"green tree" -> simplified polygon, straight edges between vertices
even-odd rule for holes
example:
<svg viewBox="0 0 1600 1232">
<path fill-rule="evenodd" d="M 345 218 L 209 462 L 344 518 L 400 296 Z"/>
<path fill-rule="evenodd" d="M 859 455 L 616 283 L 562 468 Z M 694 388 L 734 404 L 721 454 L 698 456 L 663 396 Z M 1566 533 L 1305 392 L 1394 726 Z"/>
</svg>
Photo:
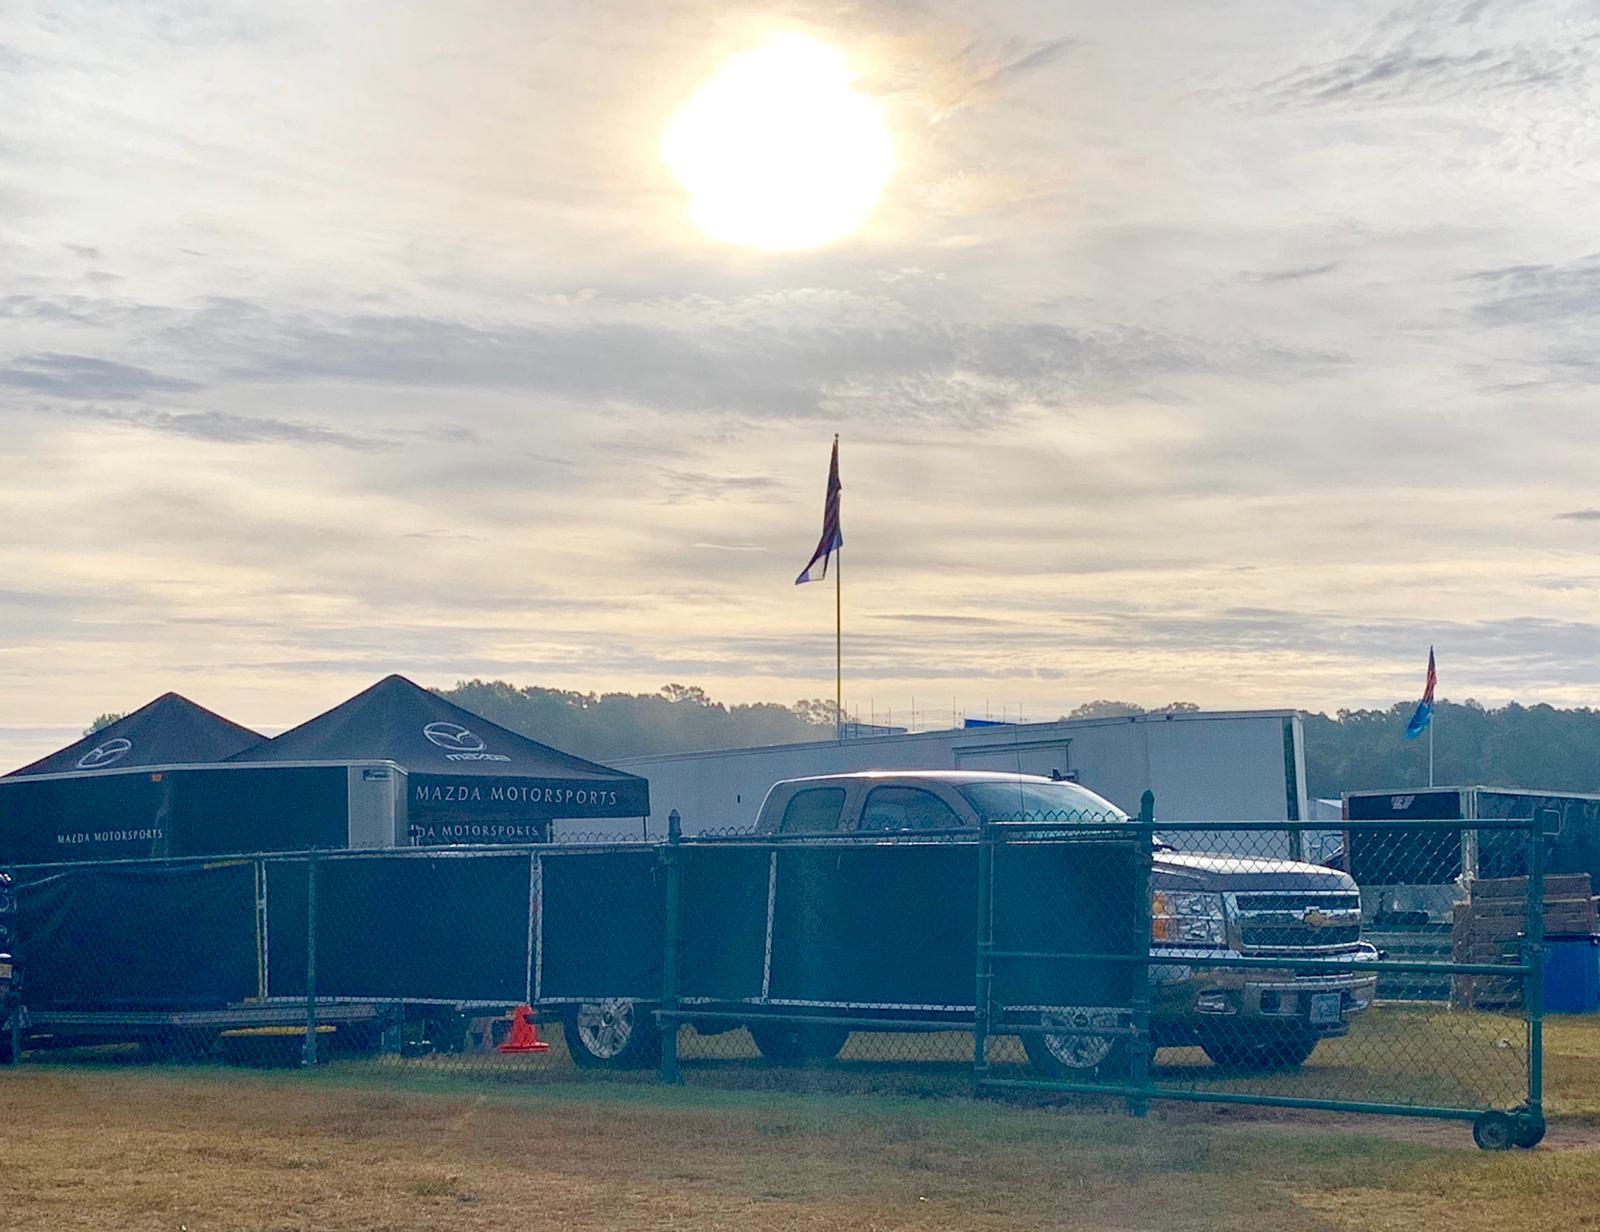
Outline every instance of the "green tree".
<svg viewBox="0 0 1600 1232">
<path fill-rule="evenodd" d="M 1064 717 L 1071 720 L 1134 716 L 1146 713 L 1145 708 L 1133 703 L 1103 699 L 1099 699 L 1079 705 Z"/>
<path fill-rule="evenodd" d="M 726 705 L 712 700 L 701 687 L 672 683 L 655 693 L 586 693 L 529 686 L 518 687 L 507 682 L 472 680 L 438 692 L 449 700 L 524 735 L 572 753 L 600 761 L 659 753 L 703 751 L 723 748 L 825 739 L 833 733 L 832 703 L 802 702 L 793 708 L 774 703 Z"/>
<path fill-rule="evenodd" d="M 84 731 L 83 736 L 87 737 L 125 717 L 125 713 L 119 712 L 106 712 L 96 717 Z"/>
<path fill-rule="evenodd" d="M 1600 793 L 1600 712 L 1589 708 L 1559 709 L 1543 704 L 1527 706 L 1515 702 L 1491 710 L 1470 699 L 1460 703 L 1440 700 L 1432 717 L 1436 784 L 1455 786 L 1500 785 Z M 1304 715 L 1308 789 L 1313 796 L 1334 797 L 1345 791 L 1422 787 L 1428 783 L 1428 736 L 1408 741 L 1404 732 L 1416 705 L 1408 700 L 1384 709 L 1341 710 L 1331 717 L 1321 713 Z"/>
</svg>

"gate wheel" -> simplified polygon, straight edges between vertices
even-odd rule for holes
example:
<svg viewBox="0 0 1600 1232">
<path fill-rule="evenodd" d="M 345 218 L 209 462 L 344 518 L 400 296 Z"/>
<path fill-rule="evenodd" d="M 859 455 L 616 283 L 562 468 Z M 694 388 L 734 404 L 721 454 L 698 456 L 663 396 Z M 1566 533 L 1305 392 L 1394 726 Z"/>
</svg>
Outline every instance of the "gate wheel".
<svg viewBox="0 0 1600 1232">
<path fill-rule="evenodd" d="M 1486 1151 L 1506 1151 L 1518 1144 L 1518 1121 L 1510 1114 L 1499 1111 L 1487 1111 L 1478 1115 L 1473 1123 L 1473 1140 L 1479 1148 Z"/>
</svg>

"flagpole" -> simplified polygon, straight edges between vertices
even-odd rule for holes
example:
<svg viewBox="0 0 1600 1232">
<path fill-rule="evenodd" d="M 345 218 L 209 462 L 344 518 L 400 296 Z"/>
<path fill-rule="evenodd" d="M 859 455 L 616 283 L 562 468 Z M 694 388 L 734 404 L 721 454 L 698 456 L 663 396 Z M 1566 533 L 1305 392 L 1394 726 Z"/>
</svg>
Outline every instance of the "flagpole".
<svg viewBox="0 0 1600 1232">
<path fill-rule="evenodd" d="M 842 544 L 840 550 L 835 551 L 834 560 L 836 595 L 836 738 L 842 738 L 843 715 L 842 700 Z M 835 460 L 837 456 L 839 437 L 836 433 L 833 446 Z"/>
<path fill-rule="evenodd" d="M 834 567 L 836 586 L 836 738 L 842 738 L 843 713 L 842 708 L 842 585 L 841 581 L 842 563 L 842 550 L 835 553 Z"/>
<path fill-rule="evenodd" d="M 1429 738 L 1429 787 L 1434 788 L 1434 716 L 1430 715 L 1428 730 Z"/>
</svg>

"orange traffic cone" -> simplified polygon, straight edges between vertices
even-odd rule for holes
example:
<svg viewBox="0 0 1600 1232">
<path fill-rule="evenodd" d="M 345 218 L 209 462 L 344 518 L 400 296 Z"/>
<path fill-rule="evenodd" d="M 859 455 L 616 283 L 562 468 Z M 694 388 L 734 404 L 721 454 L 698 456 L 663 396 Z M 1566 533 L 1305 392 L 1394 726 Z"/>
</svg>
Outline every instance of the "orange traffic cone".
<svg viewBox="0 0 1600 1232">
<path fill-rule="evenodd" d="M 539 1039 L 536 1025 L 533 1020 L 533 1011 L 529 1005 L 524 1004 L 517 1007 L 511 1013 L 512 1024 L 510 1034 L 506 1042 L 499 1046 L 499 1051 L 506 1054 L 547 1052 L 551 1045 Z"/>
</svg>

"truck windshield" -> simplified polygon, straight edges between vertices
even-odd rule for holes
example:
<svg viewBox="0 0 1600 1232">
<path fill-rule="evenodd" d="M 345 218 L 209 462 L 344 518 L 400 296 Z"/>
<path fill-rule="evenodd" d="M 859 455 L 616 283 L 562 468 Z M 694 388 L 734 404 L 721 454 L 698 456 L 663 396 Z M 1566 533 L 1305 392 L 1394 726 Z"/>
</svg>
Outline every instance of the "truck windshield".
<svg viewBox="0 0 1600 1232">
<path fill-rule="evenodd" d="M 1068 782 L 1025 782 L 996 780 L 960 784 L 957 788 L 985 821 L 1023 820 L 1034 821 L 1125 822 L 1128 816 L 1103 798 L 1084 788 Z"/>
</svg>

